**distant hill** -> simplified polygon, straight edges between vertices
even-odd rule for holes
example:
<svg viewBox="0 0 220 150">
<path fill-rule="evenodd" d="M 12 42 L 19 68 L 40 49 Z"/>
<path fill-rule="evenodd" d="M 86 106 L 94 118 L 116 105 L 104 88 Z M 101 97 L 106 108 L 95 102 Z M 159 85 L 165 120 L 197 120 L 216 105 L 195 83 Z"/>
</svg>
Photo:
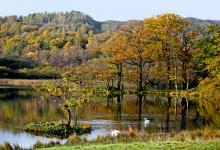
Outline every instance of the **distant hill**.
<svg viewBox="0 0 220 150">
<path fill-rule="evenodd" d="M 204 20 L 196 18 L 190 17 L 189 17 L 185 19 L 187 19 L 187 20 L 192 22 L 193 23 L 202 27 L 205 27 L 211 25 L 216 25 L 214 24 L 219 25 L 220 25 L 220 21 L 218 20 Z"/>
<path fill-rule="evenodd" d="M 110 32 L 118 30 L 123 24 L 127 23 L 128 22 L 114 21 L 111 20 L 102 22 L 94 20 L 91 16 L 88 15 L 78 11 L 71 11 L 69 12 L 64 12 L 50 13 L 46 12 L 40 13 L 36 13 L 30 14 L 26 16 L 12 16 L 0 17 L 0 23 L 5 23 L 22 22 L 33 25 L 42 26 L 46 26 L 44 25 L 51 26 L 49 25 L 56 26 L 61 26 L 65 28 L 67 30 L 76 30 L 80 29 L 84 32 Z M 216 20 L 203 20 L 195 18 L 190 17 L 186 18 L 186 19 L 202 27 L 203 27 L 214 24 L 219 24 L 220 26 L 220 21 Z"/>
<path fill-rule="evenodd" d="M 120 27 L 126 23 L 128 22 L 115 21 L 109 20 L 110 21 L 106 21 L 102 22 L 102 23 L 101 27 L 102 31 L 107 31 L 105 32 L 110 31 L 110 32 L 118 30 Z"/>
<path fill-rule="evenodd" d="M 36 13 L 30 14 L 26 16 L 10 16 L 0 17 L 0 23 L 6 23 L 23 22 L 32 25 L 43 26 L 48 25 L 57 26 L 61 26 L 68 30 L 77 30 L 80 28 L 84 30 L 87 30 L 87 32 L 91 31 L 100 32 L 104 31 L 108 32 L 109 31 L 111 32 L 117 30 L 121 25 L 125 23 L 126 22 L 114 21 L 108 21 L 100 22 L 95 20 L 91 17 L 88 15 L 78 11 L 72 11 L 70 12 L 65 12 L 49 13 L 45 12 L 41 13 Z"/>
<path fill-rule="evenodd" d="M 88 15 L 78 11 L 72 11 L 70 12 L 65 12 L 49 13 L 45 12 L 41 13 L 36 13 L 30 14 L 26 16 L 12 16 L 0 17 L 0 22 L 3 23 L 23 22 L 28 24 L 42 26 L 48 25 L 57 26 L 61 26 L 68 30 L 76 30 L 80 28 L 90 31 L 90 30 L 98 32 L 101 31 L 101 24 L 103 23 L 94 20 L 93 18 Z"/>
</svg>

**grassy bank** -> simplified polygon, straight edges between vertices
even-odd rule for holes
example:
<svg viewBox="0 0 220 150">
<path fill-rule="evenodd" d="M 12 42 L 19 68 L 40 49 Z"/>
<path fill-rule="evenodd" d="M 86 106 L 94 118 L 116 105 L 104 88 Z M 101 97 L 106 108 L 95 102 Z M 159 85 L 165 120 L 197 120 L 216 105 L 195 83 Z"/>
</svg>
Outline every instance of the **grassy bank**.
<svg viewBox="0 0 220 150">
<path fill-rule="evenodd" d="M 220 150 L 220 129 L 214 129 L 207 127 L 204 128 L 191 131 L 184 131 L 177 133 L 176 132 L 155 134 L 142 134 L 138 131 L 134 130 L 130 130 L 126 133 L 120 134 L 116 137 L 106 136 L 102 137 L 98 137 L 95 141 L 89 141 L 85 139 L 81 139 L 77 134 L 72 134 L 68 139 L 64 146 L 57 142 L 52 142 L 45 144 L 38 142 L 34 145 L 33 149 L 54 150 L 100 150 L 126 150 L 133 149 L 131 150 L 161 149 L 165 150 L 174 149 L 201 150 Z M 10 147 L 19 149 L 19 146 L 13 145 L 8 144 L 10 143 L 5 143 L 4 145 L 0 145 L 0 149 L 6 149 Z"/>
<path fill-rule="evenodd" d="M 203 150 L 207 149 L 214 150 L 220 149 L 220 140 L 202 141 L 204 140 L 200 141 L 190 141 L 184 142 L 176 141 L 156 142 L 155 141 L 142 143 L 127 143 L 107 144 L 94 144 L 86 145 L 66 146 L 61 146 L 48 148 L 44 148 L 44 150 L 114 150 L 130 150 L 128 149 L 135 150 L 142 150 L 151 149 L 151 150 L 155 149 L 155 150 L 159 149 L 168 150 L 173 149 L 177 150 L 179 149 L 198 150 Z"/>
<path fill-rule="evenodd" d="M 72 150 L 79 149 L 93 149 L 97 150 L 101 149 L 106 150 L 119 149 L 117 150 L 130 149 L 220 149 L 220 130 L 216 130 L 207 127 L 203 129 L 199 129 L 191 131 L 183 131 L 178 133 L 174 133 L 176 132 L 164 134 L 166 133 L 156 134 L 142 134 L 139 132 L 134 130 L 130 130 L 125 134 L 120 135 L 116 137 L 107 136 L 103 137 L 99 137 L 93 141 L 89 141 L 80 139 L 76 134 L 72 135 L 68 138 L 68 142 L 64 145 L 60 145 L 56 143 L 51 143 L 46 145 L 39 143 L 35 144 L 35 148 L 56 149 L 74 149 Z"/>
</svg>

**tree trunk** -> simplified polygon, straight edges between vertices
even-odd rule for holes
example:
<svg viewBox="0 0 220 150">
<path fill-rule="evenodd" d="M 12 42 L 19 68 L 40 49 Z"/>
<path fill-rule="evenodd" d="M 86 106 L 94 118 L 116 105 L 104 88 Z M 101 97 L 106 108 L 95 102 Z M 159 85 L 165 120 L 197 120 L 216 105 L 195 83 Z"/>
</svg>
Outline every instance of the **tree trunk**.
<svg viewBox="0 0 220 150">
<path fill-rule="evenodd" d="M 66 105 L 65 108 L 67 111 L 67 125 L 69 125 L 70 127 L 71 121 L 71 111 L 70 110 Z"/>
<path fill-rule="evenodd" d="M 110 84 L 109 86 L 110 82 L 109 84 L 110 80 L 107 80 L 107 90 L 110 90 Z"/>
<path fill-rule="evenodd" d="M 171 65 L 170 67 L 171 63 L 170 65 L 170 59 L 168 57 L 167 62 L 167 67 L 168 81 L 168 89 L 171 89 L 171 81 L 170 77 Z"/>
<path fill-rule="evenodd" d="M 187 88 L 187 81 L 188 83 L 187 78 L 187 73 L 186 64 L 183 60 L 182 67 L 182 77 L 184 81 L 183 85 L 183 89 L 186 90 Z"/>
<path fill-rule="evenodd" d="M 178 93 L 178 89 L 177 76 L 178 75 L 177 70 L 177 65 L 175 65 L 175 88 L 177 93 Z M 177 56 L 176 58 L 175 56 L 175 62 L 176 60 Z M 177 64 L 177 63 L 176 62 L 176 64 Z"/>
<path fill-rule="evenodd" d="M 117 88 L 118 91 L 122 91 L 123 90 L 123 86 L 122 75 L 122 70 L 123 72 L 122 67 L 122 63 L 119 63 L 117 66 L 118 73 L 118 77 Z"/>
<path fill-rule="evenodd" d="M 187 91 L 189 88 L 189 79 L 187 79 L 186 88 Z"/>
<path fill-rule="evenodd" d="M 139 81 L 138 86 L 139 84 L 138 91 L 143 91 L 143 70 L 142 66 L 139 66 Z"/>
<path fill-rule="evenodd" d="M 71 114 L 70 109 L 67 109 L 68 113 L 68 125 L 72 124 L 71 123 Z"/>
<path fill-rule="evenodd" d="M 77 127 L 77 122 L 78 116 L 76 107 L 74 107 L 74 127 Z"/>
</svg>

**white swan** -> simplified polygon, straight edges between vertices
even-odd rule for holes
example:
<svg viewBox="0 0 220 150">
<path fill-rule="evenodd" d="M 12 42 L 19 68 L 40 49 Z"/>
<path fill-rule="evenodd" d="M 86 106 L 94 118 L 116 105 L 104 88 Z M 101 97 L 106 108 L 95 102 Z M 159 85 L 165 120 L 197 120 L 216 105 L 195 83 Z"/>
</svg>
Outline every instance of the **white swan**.
<svg viewBox="0 0 220 150">
<path fill-rule="evenodd" d="M 118 130 L 115 129 L 111 130 L 111 136 L 116 136 L 121 132 Z"/>
<path fill-rule="evenodd" d="M 144 119 L 144 127 L 146 127 L 150 122 L 151 121 L 145 118 Z"/>
</svg>

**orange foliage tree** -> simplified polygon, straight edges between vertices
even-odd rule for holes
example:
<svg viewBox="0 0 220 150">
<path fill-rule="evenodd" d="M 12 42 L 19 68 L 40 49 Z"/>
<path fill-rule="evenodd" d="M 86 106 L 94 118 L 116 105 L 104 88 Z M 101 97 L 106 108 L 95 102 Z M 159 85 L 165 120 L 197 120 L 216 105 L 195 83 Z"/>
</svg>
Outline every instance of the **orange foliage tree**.
<svg viewBox="0 0 220 150">
<path fill-rule="evenodd" d="M 115 66 L 117 74 L 117 90 L 119 91 L 123 90 L 123 64 L 125 57 L 125 46 L 123 42 L 125 42 L 121 39 L 121 35 L 118 33 L 113 33 L 109 39 L 103 44 L 102 48 L 102 52 L 104 55 L 107 61 L 111 64 Z"/>
<path fill-rule="evenodd" d="M 125 49 L 124 54 L 124 59 L 125 63 L 136 68 L 137 72 L 138 81 L 137 88 L 138 91 L 143 91 L 144 89 L 144 83 L 147 77 L 146 74 L 144 74 L 143 70 L 146 65 L 150 66 L 152 63 L 155 56 L 154 55 L 155 49 L 157 49 L 157 45 L 156 45 L 149 39 L 145 29 L 144 24 L 142 21 L 132 21 L 122 28 L 120 32 L 120 35 L 122 38 Z"/>
</svg>

